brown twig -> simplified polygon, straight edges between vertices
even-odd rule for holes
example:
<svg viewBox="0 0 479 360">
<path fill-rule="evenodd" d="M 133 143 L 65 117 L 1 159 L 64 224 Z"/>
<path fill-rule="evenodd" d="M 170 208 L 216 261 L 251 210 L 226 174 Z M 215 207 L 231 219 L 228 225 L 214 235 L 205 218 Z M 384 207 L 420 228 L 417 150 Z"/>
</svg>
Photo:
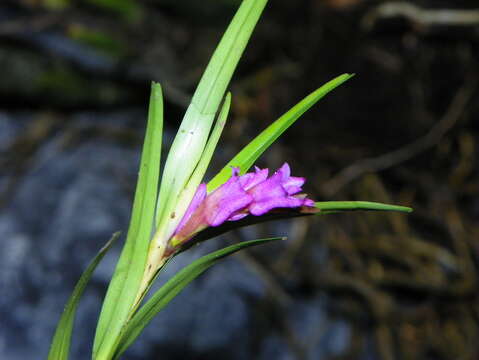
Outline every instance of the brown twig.
<svg viewBox="0 0 479 360">
<path fill-rule="evenodd" d="M 271 293 L 275 300 L 283 306 L 293 303 L 292 302 L 291 296 L 285 291 L 272 273 L 269 268 L 263 265 L 252 256 L 246 251 L 236 253 L 236 257 L 260 278 L 263 280 L 266 285 L 269 292 Z"/>
<path fill-rule="evenodd" d="M 47 14 L 25 20 L 14 20 L 3 22 L 0 26 L 0 35 L 10 35 L 25 31 L 26 30 L 38 32 L 58 23 L 62 20 L 62 16 L 58 14 Z"/>
<path fill-rule="evenodd" d="M 479 10 L 475 9 L 424 9 L 412 3 L 404 1 L 395 1 L 381 4 L 365 15 L 362 21 L 362 27 L 368 30 L 372 28 L 378 19 L 397 17 L 403 17 L 418 25 L 427 26 L 439 25 L 440 26 L 470 26 L 479 24 Z"/>
<path fill-rule="evenodd" d="M 471 80 L 466 80 L 466 83 L 457 91 L 444 115 L 430 130 L 427 134 L 404 146 L 391 152 L 376 157 L 363 159 L 346 167 L 322 185 L 321 190 L 327 196 L 332 196 L 348 183 L 367 173 L 371 173 L 381 171 L 397 165 L 414 157 L 437 144 L 444 136 L 456 123 L 462 115 L 473 94 L 476 87 L 476 81 L 473 76 L 470 76 Z"/>
</svg>

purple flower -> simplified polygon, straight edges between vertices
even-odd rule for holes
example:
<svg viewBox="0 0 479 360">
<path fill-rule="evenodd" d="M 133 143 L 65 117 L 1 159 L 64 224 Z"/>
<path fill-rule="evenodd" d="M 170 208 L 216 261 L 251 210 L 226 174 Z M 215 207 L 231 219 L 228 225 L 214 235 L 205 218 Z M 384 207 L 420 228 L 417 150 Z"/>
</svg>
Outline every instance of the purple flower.
<svg viewBox="0 0 479 360">
<path fill-rule="evenodd" d="M 290 177 L 290 166 L 286 163 L 268 179 L 257 183 L 248 190 L 248 193 L 253 196 L 254 200 L 249 206 L 249 211 L 252 215 L 259 216 L 264 214 L 275 208 L 295 208 L 303 206 L 314 206 L 314 201 L 300 196 L 293 196 L 300 192 L 306 179 L 299 177 Z M 256 168 L 256 174 L 260 174 L 263 170 Z"/>
<path fill-rule="evenodd" d="M 239 176 L 239 168 L 233 168 L 231 178 L 225 183 L 207 195 L 205 183 L 199 186 L 175 233 L 173 241 L 178 244 L 188 240 L 200 231 L 210 226 L 218 226 L 227 221 L 235 221 L 249 215 L 260 216 L 265 214 L 274 209 L 281 208 L 289 208 L 314 207 L 314 201 L 308 198 L 303 194 L 299 194 L 305 181 L 302 177 L 290 177 L 290 166 L 286 163 L 268 179 L 269 170 L 255 167 L 255 171 Z"/>
</svg>

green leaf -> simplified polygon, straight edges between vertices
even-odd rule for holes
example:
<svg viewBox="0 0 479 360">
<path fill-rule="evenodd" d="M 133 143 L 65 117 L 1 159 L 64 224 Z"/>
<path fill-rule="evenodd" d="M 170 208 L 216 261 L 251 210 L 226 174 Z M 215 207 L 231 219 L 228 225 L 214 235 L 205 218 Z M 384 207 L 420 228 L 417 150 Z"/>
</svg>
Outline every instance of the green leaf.
<svg viewBox="0 0 479 360">
<path fill-rule="evenodd" d="M 68 360 L 72 332 L 75 316 L 79 301 L 94 271 L 108 250 L 109 250 L 121 233 L 117 232 L 111 238 L 99 252 L 91 262 L 81 276 L 73 291 L 73 292 L 66 305 L 58 324 L 51 344 L 48 360 Z"/>
<path fill-rule="evenodd" d="M 271 238 L 248 241 L 232 245 L 204 256 L 185 267 L 173 277 L 154 294 L 138 311 L 126 327 L 124 332 L 115 357 L 116 360 L 134 341 L 139 335 L 147 324 L 153 319 L 156 314 L 160 311 L 184 288 L 192 281 L 213 265 L 223 258 L 245 248 L 283 239 L 278 238 Z"/>
<path fill-rule="evenodd" d="M 316 208 L 322 210 L 317 214 L 321 215 L 322 214 L 339 212 L 346 211 L 388 211 L 404 212 L 408 213 L 413 211 L 413 209 L 409 207 L 374 202 L 362 201 L 329 201 L 325 202 L 316 202 L 315 205 Z"/>
<path fill-rule="evenodd" d="M 185 251 L 190 247 L 198 243 L 218 236 L 235 229 L 266 222 L 288 219 L 299 217 L 331 214 L 349 211 L 392 211 L 408 213 L 414 211 L 410 207 L 363 201 L 331 201 L 327 202 L 316 202 L 315 207 L 310 210 L 306 210 L 302 212 L 296 211 L 273 211 L 261 216 L 247 216 L 240 220 L 236 221 L 228 221 L 219 226 L 207 228 L 196 235 L 193 240 L 189 242 L 180 250 Z M 320 210 L 322 211 L 315 211 L 315 208 Z"/>
<path fill-rule="evenodd" d="M 245 147 L 208 183 L 208 192 L 212 191 L 222 184 L 226 182 L 231 175 L 231 167 L 240 167 L 240 174 L 244 174 L 270 145 L 303 114 L 317 102 L 331 91 L 355 75 L 349 74 L 344 74 L 337 77 L 325 84 L 315 91 L 303 99 L 263 131 Z"/>
<path fill-rule="evenodd" d="M 161 182 L 157 213 L 157 222 L 158 228 L 163 229 L 167 222 L 171 222 L 171 218 L 182 191 L 199 162 L 208 138 L 213 121 L 230 80 L 240 58 L 255 26 L 268 0 L 244 0 L 235 15 L 223 36 L 210 61 L 199 83 L 184 117 L 177 135 L 169 152 Z M 162 242 L 172 234 L 165 234 L 158 238 Z M 179 222 L 183 214 L 175 212 L 177 216 L 174 221 Z"/>
<path fill-rule="evenodd" d="M 97 327 L 93 351 L 93 359 L 110 359 L 121 329 L 131 316 L 135 306 L 139 289 L 144 272 L 151 235 L 154 224 L 154 218 L 160 167 L 160 159 L 162 139 L 163 115 L 163 103 L 161 85 L 152 82 L 147 128 L 142 153 L 138 180 L 127 239 L 111 281 L 105 298 Z"/>
</svg>

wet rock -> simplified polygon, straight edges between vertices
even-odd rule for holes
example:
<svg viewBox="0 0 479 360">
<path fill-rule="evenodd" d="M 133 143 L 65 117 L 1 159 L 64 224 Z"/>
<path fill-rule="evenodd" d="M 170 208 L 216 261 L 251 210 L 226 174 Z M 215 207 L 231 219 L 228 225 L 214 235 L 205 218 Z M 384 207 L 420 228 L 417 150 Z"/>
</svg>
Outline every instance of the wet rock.
<svg viewBox="0 0 479 360">
<path fill-rule="evenodd" d="M 341 355 L 348 349 L 350 333 L 350 328 L 347 323 L 330 317 L 325 310 L 327 300 L 321 296 L 308 299 L 298 299 L 291 307 L 289 314 L 289 319 L 293 333 L 298 340 L 307 358 L 312 360 L 333 358 Z"/>
<path fill-rule="evenodd" d="M 133 149 L 124 149 L 97 141 L 92 141 L 73 149 L 62 149 L 59 135 L 44 144 L 36 154 L 31 166 L 20 179 L 9 204 L 0 215 L 0 231 L 3 241 L 0 261 L 5 269 L 0 275 L 1 293 L 9 295 L 2 298 L 1 317 L 4 324 L 0 337 L 7 347 L 0 351 L 0 358 L 17 359 L 32 359 L 46 356 L 50 339 L 61 311 L 82 270 L 114 230 L 127 227 L 129 200 L 119 184 L 112 181 L 116 163 L 126 163 L 134 168 L 138 155 Z M 78 316 L 78 324 L 75 341 L 72 358 L 84 358 L 85 350 L 89 346 L 100 304 L 102 291 L 105 284 L 101 283 L 87 293 Z"/>
<path fill-rule="evenodd" d="M 285 339 L 277 335 L 272 335 L 267 338 L 263 341 L 262 348 L 260 354 L 259 359 L 266 360 L 272 359 L 283 360 L 293 360 L 296 358 L 290 349 L 285 341 Z"/>
</svg>

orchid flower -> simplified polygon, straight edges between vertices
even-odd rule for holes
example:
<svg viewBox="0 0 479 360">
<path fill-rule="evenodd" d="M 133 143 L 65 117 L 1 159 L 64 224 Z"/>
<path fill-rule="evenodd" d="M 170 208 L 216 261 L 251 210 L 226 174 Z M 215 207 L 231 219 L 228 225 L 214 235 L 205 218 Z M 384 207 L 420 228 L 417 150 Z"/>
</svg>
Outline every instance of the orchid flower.
<svg viewBox="0 0 479 360">
<path fill-rule="evenodd" d="M 194 241 L 208 239 L 225 229 L 229 230 L 232 224 L 239 227 L 262 220 L 267 221 L 275 214 L 282 218 L 351 210 L 378 210 L 410 212 L 410 208 L 379 203 L 347 201 L 315 202 L 301 192 L 306 178 L 291 176 L 290 166 L 286 163 L 270 176 L 268 168 L 247 172 L 265 150 L 307 110 L 331 91 L 352 77 L 349 73 L 338 76 L 307 96 L 264 130 L 244 148 L 206 184 L 204 176 L 227 120 L 231 97 L 226 90 L 241 55 L 268 0 L 243 0 L 211 59 L 195 92 L 171 147 L 160 179 L 160 156 L 162 144 L 163 112 L 163 96 L 160 84 L 152 83 L 147 127 L 130 224 L 124 246 L 104 300 L 95 335 L 92 358 L 96 360 L 118 359 L 156 314 L 189 283 L 221 259 L 239 250 L 281 238 L 254 240 L 235 244 L 202 257 L 183 269 L 152 295 L 148 301 L 143 301 L 155 280 L 170 259 Z M 58 323 L 48 360 L 67 360 L 74 318 L 79 300 L 96 266 L 110 246 L 110 241 L 83 274 Z"/>
</svg>

